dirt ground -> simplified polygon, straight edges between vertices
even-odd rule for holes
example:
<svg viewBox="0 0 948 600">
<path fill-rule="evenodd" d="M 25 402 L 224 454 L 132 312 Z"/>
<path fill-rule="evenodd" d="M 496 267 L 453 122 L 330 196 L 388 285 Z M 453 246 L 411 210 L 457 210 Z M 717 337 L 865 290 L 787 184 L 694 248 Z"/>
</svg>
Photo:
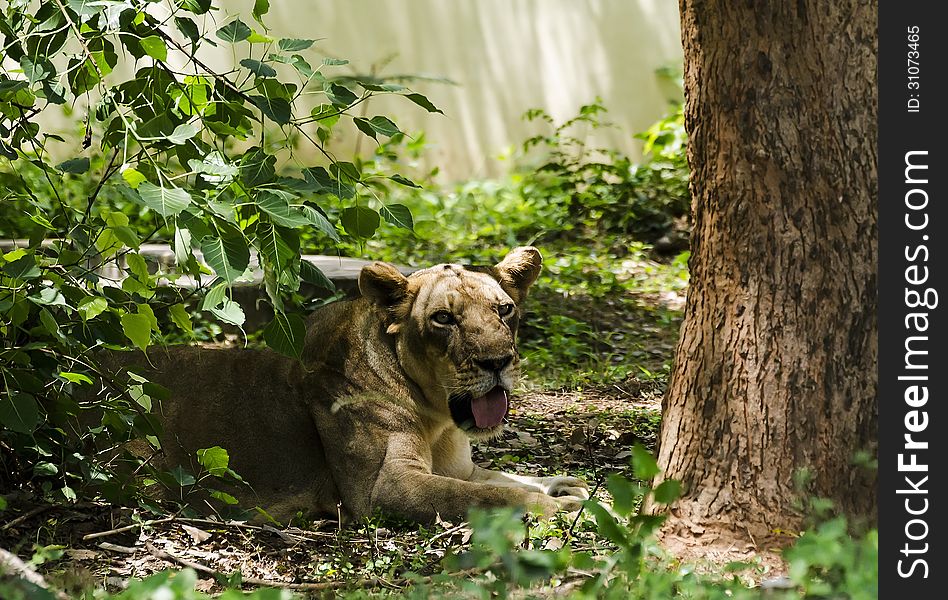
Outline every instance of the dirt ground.
<svg viewBox="0 0 948 600">
<path fill-rule="evenodd" d="M 39 564 L 36 569 L 68 593 L 93 586 L 121 590 L 130 578 L 138 578 L 169 568 L 191 567 L 199 573 L 198 590 L 211 592 L 238 581 L 247 586 L 269 585 L 311 592 L 357 588 L 403 588 L 409 571 L 423 578 L 441 572 L 443 557 L 464 550 L 472 533 L 465 523 L 442 522 L 428 527 L 379 520 L 342 527 L 333 519 L 280 528 L 272 525 L 222 521 L 214 518 L 156 515 L 144 510 L 86 503 L 55 507 L 23 498 L 7 507 L 0 525 L 0 546 Z M 632 476 L 629 464 L 630 449 L 637 442 L 654 449 L 661 390 L 654 384 L 633 383 L 573 392 L 529 392 L 516 398 L 503 437 L 475 448 L 475 461 L 484 466 L 522 473 L 550 474 L 567 472 L 584 476 L 604 502 L 610 499 L 600 485 L 611 472 Z M 757 561 L 757 580 L 776 577 L 784 571 L 780 559 L 755 547 L 705 548 L 688 541 L 670 538 L 665 542 L 672 552 L 708 571 L 735 560 Z M 562 540 L 552 539 L 545 542 L 555 549 Z"/>
</svg>

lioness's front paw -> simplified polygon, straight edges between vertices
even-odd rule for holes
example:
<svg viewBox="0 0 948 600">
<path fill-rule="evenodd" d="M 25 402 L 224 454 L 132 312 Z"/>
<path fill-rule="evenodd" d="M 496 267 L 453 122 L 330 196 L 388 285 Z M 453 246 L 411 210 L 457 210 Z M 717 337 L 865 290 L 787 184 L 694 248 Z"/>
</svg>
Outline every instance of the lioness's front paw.
<svg viewBox="0 0 948 600">
<path fill-rule="evenodd" d="M 534 495 L 534 498 L 528 507 L 529 511 L 546 518 L 552 517 L 556 512 L 570 512 L 579 511 L 585 498 L 577 496 L 550 496 L 546 494 L 539 493 Z"/>
<path fill-rule="evenodd" d="M 551 496 L 556 497 L 578 497 L 582 499 L 587 499 L 590 497 L 587 484 L 580 479 L 574 477 L 564 476 L 551 477 L 546 483 L 546 493 Z"/>
</svg>

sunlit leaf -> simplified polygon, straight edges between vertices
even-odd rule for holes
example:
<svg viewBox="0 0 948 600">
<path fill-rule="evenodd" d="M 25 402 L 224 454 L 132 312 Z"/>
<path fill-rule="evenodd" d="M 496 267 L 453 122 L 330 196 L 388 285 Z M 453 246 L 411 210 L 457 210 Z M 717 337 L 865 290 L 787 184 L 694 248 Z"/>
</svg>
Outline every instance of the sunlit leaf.
<svg viewBox="0 0 948 600">
<path fill-rule="evenodd" d="M 150 56 L 156 60 L 163 62 L 167 60 L 167 47 L 162 39 L 157 36 L 147 36 L 139 41 L 142 48 L 148 56 Z"/>
<path fill-rule="evenodd" d="M 250 251 L 245 239 L 240 234 L 229 234 L 222 237 L 208 236 L 202 239 L 201 248 L 205 262 L 213 269 L 215 273 L 225 281 L 231 283 L 245 271 L 249 263 Z"/>
<path fill-rule="evenodd" d="M 198 461 L 209 473 L 215 476 L 221 476 L 226 473 L 229 463 L 229 454 L 225 449 L 219 446 L 214 446 L 209 448 L 199 449 L 197 451 Z"/>
<path fill-rule="evenodd" d="M 139 314 L 127 313 L 121 316 L 121 322 L 124 334 L 135 346 L 144 351 L 150 343 L 151 331 L 152 331 L 151 322 L 148 316 L 144 314 Z"/>
<path fill-rule="evenodd" d="M 175 187 L 160 187 L 148 182 L 142 182 L 138 187 L 137 191 L 143 203 L 166 219 L 178 215 L 192 203 L 191 195 L 185 190 Z"/>
</svg>

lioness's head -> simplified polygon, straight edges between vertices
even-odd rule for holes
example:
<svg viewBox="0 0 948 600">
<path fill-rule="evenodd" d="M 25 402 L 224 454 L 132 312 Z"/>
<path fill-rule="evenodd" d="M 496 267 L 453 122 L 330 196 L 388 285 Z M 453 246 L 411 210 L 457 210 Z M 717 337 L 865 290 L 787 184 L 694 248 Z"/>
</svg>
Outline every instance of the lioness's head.
<svg viewBox="0 0 948 600">
<path fill-rule="evenodd" d="M 451 417 L 458 426 L 472 436 L 488 437 L 500 431 L 509 407 L 508 396 L 518 377 L 520 359 L 515 345 L 522 301 L 541 270 L 542 256 L 533 246 L 513 249 L 500 263 L 492 267 L 467 267 L 455 264 L 443 264 L 418 271 L 406 277 L 388 263 L 375 263 L 362 269 L 359 281 L 360 292 L 381 311 L 388 335 L 395 336 L 398 360 L 407 375 L 423 392 L 430 409 Z"/>
</svg>

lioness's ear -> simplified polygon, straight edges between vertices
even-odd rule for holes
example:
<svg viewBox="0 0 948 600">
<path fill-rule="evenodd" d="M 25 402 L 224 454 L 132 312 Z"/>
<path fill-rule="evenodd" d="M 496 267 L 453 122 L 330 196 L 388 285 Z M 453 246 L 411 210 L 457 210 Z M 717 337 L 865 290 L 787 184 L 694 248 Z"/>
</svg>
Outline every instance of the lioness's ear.
<svg viewBox="0 0 948 600">
<path fill-rule="evenodd" d="M 538 277 L 542 264 L 542 257 L 539 251 L 533 247 L 519 247 L 512 250 L 495 268 L 500 277 L 500 282 L 503 288 L 518 305 L 526 298 L 529 288 Z"/>
<path fill-rule="evenodd" d="M 359 278 L 359 288 L 362 295 L 375 304 L 385 308 L 391 308 L 405 297 L 408 279 L 390 263 L 376 262 L 362 268 Z"/>
</svg>

